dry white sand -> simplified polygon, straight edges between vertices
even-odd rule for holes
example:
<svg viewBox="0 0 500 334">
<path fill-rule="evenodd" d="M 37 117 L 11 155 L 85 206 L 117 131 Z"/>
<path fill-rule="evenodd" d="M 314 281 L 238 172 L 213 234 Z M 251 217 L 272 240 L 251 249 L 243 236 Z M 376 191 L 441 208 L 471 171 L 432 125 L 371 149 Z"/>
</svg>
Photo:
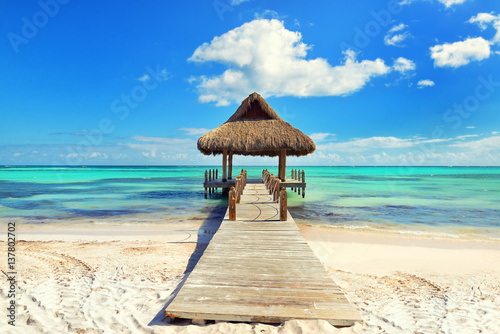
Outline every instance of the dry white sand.
<svg viewBox="0 0 500 334">
<path fill-rule="evenodd" d="M 186 321 L 172 325 L 162 318 L 162 311 L 171 294 L 181 281 L 191 260 L 198 256 L 197 239 L 206 240 L 214 231 L 209 227 L 200 228 L 200 224 L 177 224 L 129 226 L 84 224 L 77 227 L 32 227 L 18 223 L 18 237 L 25 241 L 17 242 L 18 308 L 16 327 L 7 325 L 3 314 L 0 324 L 0 333 L 280 333 L 500 333 L 500 243 L 466 240 L 442 240 L 302 226 L 302 232 L 315 252 L 330 272 L 332 277 L 361 312 L 366 324 L 337 330 L 325 321 L 289 321 L 280 325 L 233 323 L 223 322 L 198 326 Z M 2 279 L 0 285 L 0 308 L 6 311 L 7 295 L 7 281 Z M 6 242 L 1 242 L 0 269 L 6 271 Z"/>
</svg>

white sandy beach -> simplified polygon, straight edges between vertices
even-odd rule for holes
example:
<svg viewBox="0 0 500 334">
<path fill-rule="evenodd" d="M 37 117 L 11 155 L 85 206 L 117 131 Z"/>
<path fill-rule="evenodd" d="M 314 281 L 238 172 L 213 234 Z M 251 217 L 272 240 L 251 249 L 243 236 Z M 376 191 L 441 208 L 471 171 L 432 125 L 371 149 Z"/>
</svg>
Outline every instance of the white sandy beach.
<svg viewBox="0 0 500 334">
<path fill-rule="evenodd" d="M 366 324 L 359 324 L 349 328 L 336 329 L 324 321 L 308 321 L 294 320 L 278 325 L 235 323 L 191 324 L 187 321 L 171 324 L 162 318 L 162 310 L 171 294 L 181 281 L 191 258 L 196 258 L 197 240 L 209 237 L 214 231 L 195 223 L 132 226 L 83 224 L 76 226 L 31 226 L 18 223 L 17 263 L 18 279 L 18 313 L 15 327 L 7 325 L 4 316 L 0 326 L 1 333 L 227 333 L 493 333 L 500 333 L 500 243 L 484 241 L 422 238 L 414 236 L 383 234 L 372 232 L 301 226 L 302 232 L 317 255 L 326 266 L 332 277 L 361 312 Z M 1 308 L 7 310 L 7 281 L 3 279 L 0 286 Z M 6 261 L 2 260 L 0 268 L 6 272 Z M 3 254 L 7 247 L 3 240 L 0 244 Z"/>
</svg>

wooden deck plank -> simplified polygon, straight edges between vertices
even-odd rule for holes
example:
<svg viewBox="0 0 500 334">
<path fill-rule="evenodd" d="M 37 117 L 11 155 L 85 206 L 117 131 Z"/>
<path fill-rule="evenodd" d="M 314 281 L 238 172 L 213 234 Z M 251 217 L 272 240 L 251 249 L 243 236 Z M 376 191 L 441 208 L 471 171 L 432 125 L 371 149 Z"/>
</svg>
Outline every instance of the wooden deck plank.
<svg viewBox="0 0 500 334">
<path fill-rule="evenodd" d="M 355 307 L 350 303 L 312 251 L 289 213 L 287 221 L 279 221 L 279 208 L 262 184 L 248 183 L 237 207 L 237 221 L 230 221 L 227 214 L 218 230 L 195 267 L 178 293 L 164 311 L 167 316 L 213 320 L 263 322 L 278 323 L 291 319 L 324 319 L 336 326 L 347 326 L 363 321 Z"/>
</svg>

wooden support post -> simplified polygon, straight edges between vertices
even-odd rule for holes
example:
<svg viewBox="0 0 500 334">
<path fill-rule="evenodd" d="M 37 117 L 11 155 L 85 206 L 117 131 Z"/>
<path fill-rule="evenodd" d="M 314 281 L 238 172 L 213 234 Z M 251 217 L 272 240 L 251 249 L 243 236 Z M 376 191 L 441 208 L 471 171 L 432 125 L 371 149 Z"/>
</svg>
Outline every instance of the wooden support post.
<svg viewBox="0 0 500 334">
<path fill-rule="evenodd" d="M 236 197 L 234 187 L 231 187 L 229 193 L 229 220 L 235 221 L 236 219 Z"/>
<path fill-rule="evenodd" d="M 295 170 L 291 169 L 291 178 L 293 181 L 294 177 L 294 171 Z M 294 187 L 291 187 L 292 192 L 294 189 Z"/>
<path fill-rule="evenodd" d="M 215 170 L 215 176 L 216 174 L 215 179 L 218 179 L 218 169 Z"/>
<path fill-rule="evenodd" d="M 282 187 L 281 191 L 280 192 L 280 220 L 283 221 L 287 221 L 287 193 L 285 187 Z"/>
<path fill-rule="evenodd" d="M 222 169 L 222 181 L 225 182 L 227 181 L 227 150 L 223 150 L 223 154 Z"/>
<path fill-rule="evenodd" d="M 228 179 L 232 179 L 232 173 L 233 157 L 233 152 L 231 151 L 229 152 L 228 161 Z"/>
<path fill-rule="evenodd" d="M 271 174 L 270 177 L 271 175 L 269 190 L 269 192 L 270 196 L 273 192 L 274 188 L 273 189 L 274 185 L 274 179 L 275 181 L 274 176 L 272 172 Z"/>
<path fill-rule="evenodd" d="M 302 181 L 304 184 L 304 185 L 302 189 L 302 196 L 304 199 L 305 195 L 305 172 L 306 171 L 302 170 Z"/>
<path fill-rule="evenodd" d="M 281 149 L 279 155 L 279 168 L 278 177 L 281 179 L 279 180 L 285 181 L 286 177 L 286 149 Z"/>
</svg>

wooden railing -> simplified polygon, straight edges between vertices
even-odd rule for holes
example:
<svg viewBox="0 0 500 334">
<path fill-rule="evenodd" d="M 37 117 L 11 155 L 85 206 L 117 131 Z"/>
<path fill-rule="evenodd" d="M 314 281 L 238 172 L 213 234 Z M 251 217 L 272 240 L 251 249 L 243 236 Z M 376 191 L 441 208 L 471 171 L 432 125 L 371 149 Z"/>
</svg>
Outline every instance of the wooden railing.
<svg viewBox="0 0 500 334">
<path fill-rule="evenodd" d="M 268 190 L 270 195 L 272 195 L 272 200 L 275 202 L 280 204 L 280 221 L 287 221 L 287 193 L 285 187 L 280 188 L 280 180 L 277 175 L 276 177 L 271 173 L 267 170 L 263 170 L 262 175 L 263 182 Z"/>
<path fill-rule="evenodd" d="M 216 169 L 208 169 L 210 170 L 205 170 L 205 184 L 207 184 L 207 182 L 218 179 L 218 170 Z M 209 195 L 215 192 L 216 188 L 210 187 L 205 187 L 204 195 L 206 199 L 207 197 L 207 190 Z"/>
<path fill-rule="evenodd" d="M 229 203 L 228 207 L 229 211 L 229 220 L 236 221 L 236 210 L 237 212 L 236 205 L 240 202 L 241 196 L 247 183 L 247 170 L 242 170 L 242 171 L 235 181 L 235 187 L 231 187 L 228 195 L 229 199 Z"/>
<path fill-rule="evenodd" d="M 305 171 L 303 170 L 292 169 L 291 172 L 291 179 L 299 181 L 305 184 Z M 302 187 L 302 196 L 304 199 L 305 195 L 305 186 L 303 186 L 301 187 L 292 187 L 291 190 L 299 193 L 297 194 L 300 195 L 301 195 L 301 189 Z"/>
</svg>

